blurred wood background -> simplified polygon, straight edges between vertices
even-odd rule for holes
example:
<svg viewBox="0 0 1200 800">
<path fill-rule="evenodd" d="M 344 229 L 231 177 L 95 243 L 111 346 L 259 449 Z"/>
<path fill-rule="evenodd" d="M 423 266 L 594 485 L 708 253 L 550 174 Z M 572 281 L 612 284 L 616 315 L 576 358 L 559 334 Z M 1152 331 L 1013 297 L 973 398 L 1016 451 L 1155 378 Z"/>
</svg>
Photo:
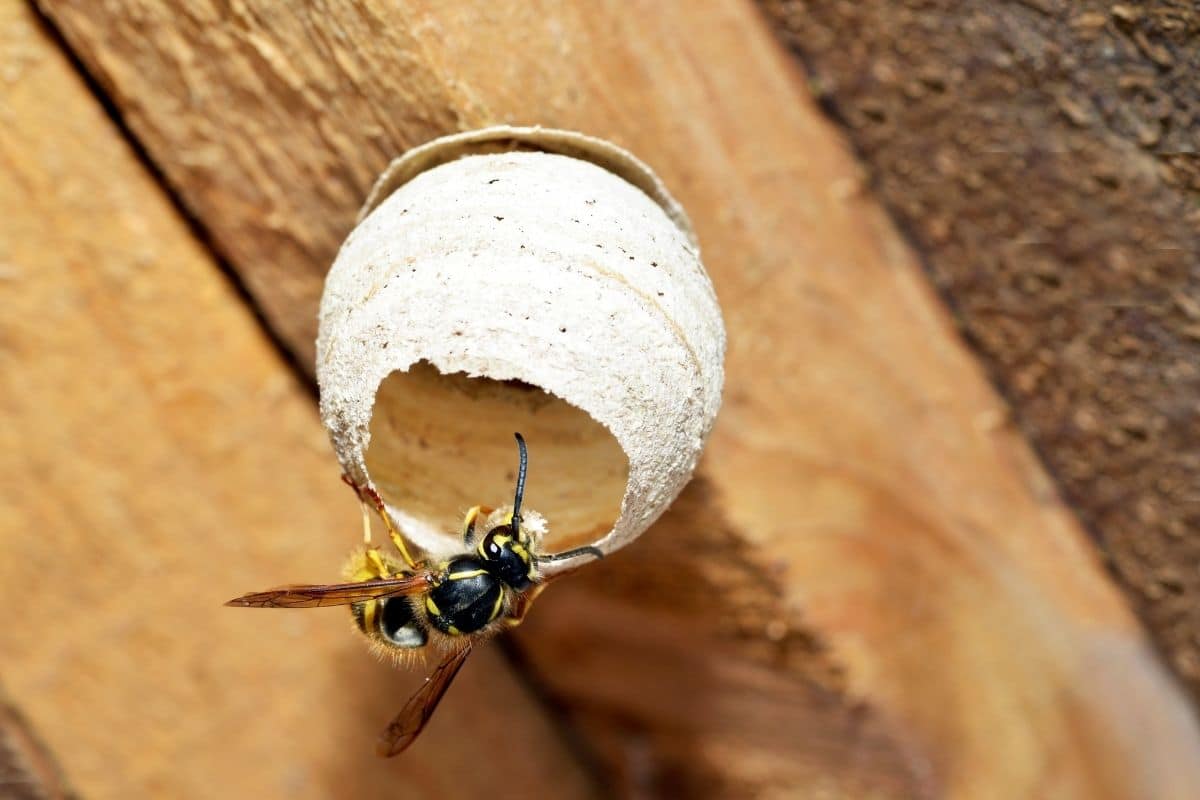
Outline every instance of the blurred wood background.
<svg viewBox="0 0 1200 800">
<path fill-rule="evenodd" d="M 1126 38 L 1139 86 L 1177 98 L 1178 32 L 1151 11 L 1073 11 L 1056 3 L 862 4 L 854 14 L 784 2 L 525 2 L 163 3 L 0 0 L 0 297 L 1 600 L 17 613 L 0 628 L 0 679 L 18 715 L 3 717 L 3 742 L 40 740 L 79 797 L 506 796 L 504 787 L 550 797 L 1194 798 L 1200 795 L 1200 735 L 1184 680 L 1199 640 L 1193 534 L 1198 472 L 1185 447 L 1196 435 L 1192 317 L 1199 306 L 1189 161 L 1126 147 L 1099 100 L 1093 125 L 1067 88 L 1107 74 L 1099 58 L 1059 56 L 1076 37 Z M 633 547 L 551 590 L 513 641 L 473 660 L 420 743 L 401 760 L 377 761 L 369 743 L 419 678 L 372 662 L 338 611 L 265 617 L 219 606 L 246 588 L 333 575 L 357 537 L 357 514 L 317 422 L 309 379 L 320 280 L 374 177 L 394 154 L 442 133 L 501 122 L 569 127 L 615 140 L 652 164 L 693 217 L 730 332 L 725 405 L 700 474 L 665 518 Z M 1030 145 L 1041 138 L 1116 166 L 1089 182 Z M 31 796 L 58 796 L 53 770 L 25 768 Z M 1008 158 L 984 163 L 998 143 L 966 135 L 980 126 L 1004 132 Z M 978 78 L 1050 91 L 1020 95 L 1035 116 Z M 937 5 L 967 42 L 929 23 Z M 1148 362 L 1156 379 L 1141 394 L 1128 388 Z M 1095 442 L 1121 429 L 1137 453 Z M 1111 308 L 1169 308 L 1148 320 Z M 1063 318 L 1101 328 L 1083 341 Z M 1010 59 L 970 60 L 993 44 Z"/>
</svg>

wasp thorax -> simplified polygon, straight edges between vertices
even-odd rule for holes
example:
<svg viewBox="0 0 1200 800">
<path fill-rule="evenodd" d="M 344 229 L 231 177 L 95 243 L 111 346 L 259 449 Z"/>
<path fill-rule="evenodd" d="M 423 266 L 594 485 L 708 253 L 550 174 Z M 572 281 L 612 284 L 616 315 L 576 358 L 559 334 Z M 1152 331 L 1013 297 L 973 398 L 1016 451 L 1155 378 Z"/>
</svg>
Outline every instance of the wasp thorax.
<svg viewBox="0 0 1200 800">
<path fill-rule="evenodd" d="M 533 563 L 526 536 L 514 535 L 511 526 L 505 525 L 491 530 L 480 543 L 479 553 L 487 561 L 489 570 L 499 579 L 517 591 L 521 591 L 532 585 Z"/>
<path fill-rule="evenodd" d="M 426 596 L 425 610 L 431 624 L 441 632 L 454 636 L 472 633 L 480 630 L 498 618 L 503 610 L 504 591 L 500 581 L 493 575 L 484 561 L 470 556 L 461 556 L 450 561 L 445 568 L 444 577 Z"/>
</svg>

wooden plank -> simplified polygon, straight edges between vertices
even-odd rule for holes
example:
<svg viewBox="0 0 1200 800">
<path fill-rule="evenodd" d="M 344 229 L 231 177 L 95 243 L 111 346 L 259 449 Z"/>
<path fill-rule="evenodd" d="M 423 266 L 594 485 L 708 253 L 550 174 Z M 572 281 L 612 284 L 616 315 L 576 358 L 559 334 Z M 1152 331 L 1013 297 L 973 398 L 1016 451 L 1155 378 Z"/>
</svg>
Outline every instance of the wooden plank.
<svg viewBox="0 0 1200 800">
<path fill-rule="evenodd" d="M 843 3 L 763 0 L 790 44 L 811 68 L 813 82 L 869 167 L 882 199 L 913 239 L 941 289 L 1070 503 L 1100 542 L 1121 584 L 1167 659 L 1200 700 L 1200 569 L 1200 495 L 1200 213 L 1200 160 L 1195 157 L 1200 95 L 1200 4 L 1163 1 L 1133 4 L 941 0 L 916 6 L 883 0 Z"/>
<path fill-rule="evenodd" d="M 319 280 L 373 176 L 391 155 L 438 132 L 496 122 L 558 124 L 616 140 L 651 162 L 684 203 L 696 224 L 730 330 L 727 400 L 699 480 L 673 512 L 635 547 L 548 593 L 520 638 L 532 667 L 567 704 L 630 792 L 673 786 L 725 796 L 824 792 L 835 796 L 1128 798 L 1200 796 L 1197 725 L 1083 537 L 963 345 L 912 255 L 866 190 L 861 171 L 813 106 L 802 82 L 747 2 L 604 4 L 491 2 L 298 5 L 245 2 L 231 8 L 113 2 L 99 7 L 40 0 L 179 193 L 224 250 L 296 353 L 308 359 Z M 765 744 L 746 700 L 765 691 L 780 702 L 760 711 L 777 741 Z"/>
<path fill-rule="evenodd" d="M 8 612 L 0 631 L 0 682 L 61 763 L 71 784 L 85 797 L 376 797 L 402 790 L 421 796 L 490 796 L 495 786 L 515 781 L 535 796 L 589 796 L 589 783 L 535 701 L 495 650 L 480 652 L 408 758 L 386 761 L 374 755 L 374 738 L 420 680 L 375 661 L 352 635 L 345 610 L 289 614 L 224 609 L 224 599 L 289 578 L 330 579 L 360 534 L 357 505 L 344 487 L 308 394 L 266 340 L 255 321 L 24 2 L 0 1 L 0 186 L 0 475 L 0 603 Z M 462 753 L 486 753 L 500 736 L 519 738 L 537 759 L 480 759 L 461 770 Z M 487 711 L 494 692 L 504 697 L 503 713 Z"/>
</svg>

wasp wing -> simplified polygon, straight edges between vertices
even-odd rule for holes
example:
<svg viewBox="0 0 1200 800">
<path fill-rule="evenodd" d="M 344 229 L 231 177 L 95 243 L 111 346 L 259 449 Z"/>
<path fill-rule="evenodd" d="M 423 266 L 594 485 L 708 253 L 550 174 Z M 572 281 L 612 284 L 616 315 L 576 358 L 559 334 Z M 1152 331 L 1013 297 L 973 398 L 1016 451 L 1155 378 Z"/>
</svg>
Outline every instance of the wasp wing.
<svg viewBox="0 0 1200 800">
<path fill-rule="evenodd" d="M 226 606 L 270 608 L 298 608 L 346 605 L 362 601 L 417 594 L 430 589 L 434 584 L 433 573 L 423 572 L 402 577 L 349 583 L 321 585 L 288 585 L 261 592 L 247 594 L 227 602 Z"/>
<path fill-rule="evenodd" d="M 382 734 L 377 745 L 377 753 L 383 757 L 395 756 L 409 747 L 417 738 L 433 714 L 446 691 L 465 662 L 472 649 L 469 643 L 447 656 L 427 678 L 424 684 L 407 702 L 401 711 Z"/>
</svg>

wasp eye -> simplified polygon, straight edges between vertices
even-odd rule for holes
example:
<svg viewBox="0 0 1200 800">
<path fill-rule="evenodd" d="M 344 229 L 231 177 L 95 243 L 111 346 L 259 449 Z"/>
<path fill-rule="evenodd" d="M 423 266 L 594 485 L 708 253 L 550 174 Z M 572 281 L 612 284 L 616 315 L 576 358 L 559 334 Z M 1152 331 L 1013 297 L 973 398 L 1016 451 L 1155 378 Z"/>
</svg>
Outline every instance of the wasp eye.
<svg viewBox="0 0 1200 800">
<path fill-rule="evenodd" d="M 522 590 L 528 587 L 531 581 L 531 558 L 528 550 L 522 542 L 514 540 L 511 529 L 506 526 L 500 526 L 488 534 L 482 542 L 481 553 L 493 575 L 500 579 L 513 589 Z"/>
</svg>

